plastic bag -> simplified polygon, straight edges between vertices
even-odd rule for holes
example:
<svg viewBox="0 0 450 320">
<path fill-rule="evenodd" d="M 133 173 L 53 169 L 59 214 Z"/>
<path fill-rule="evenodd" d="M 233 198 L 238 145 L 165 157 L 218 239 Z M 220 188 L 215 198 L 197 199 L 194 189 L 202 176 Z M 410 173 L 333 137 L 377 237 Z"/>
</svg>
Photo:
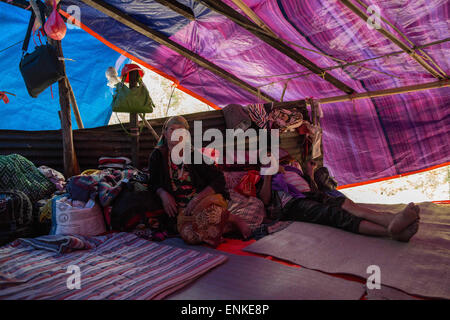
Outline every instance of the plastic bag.
<svg viewBox="0 0 450 320">
<path fill-rule="evenodd" d="M 106 230 L 102 211 L 99 205 L 92 199 L 85 203 L 69 199 L 64 196 L 58 196 L 52 199 L 52 228 L 50 232 L 51 235 L 59 234 L 68 235 L 97 236 L 105 232 Z"/>
<path fill-rule="evenodd" d="M 56 0 L 53 0 L 53 10 L 44 25 L 44 29 L 48 37 L 49 37 L 55 40 L 62 40 L 65 36 L 67 30 L 66 25 L 64 21 L 58 12 L 56 6 Z"/>
<path fill-rule="evenodd" d="M 251 170 L 244 176 L 242 178 L 238 185 L 234 188 L 235 191 L 243 195 L 256 197 L 256 183 L 260 180 L 260 176 L 259 172 L 255 170 Z"/>
</svg>

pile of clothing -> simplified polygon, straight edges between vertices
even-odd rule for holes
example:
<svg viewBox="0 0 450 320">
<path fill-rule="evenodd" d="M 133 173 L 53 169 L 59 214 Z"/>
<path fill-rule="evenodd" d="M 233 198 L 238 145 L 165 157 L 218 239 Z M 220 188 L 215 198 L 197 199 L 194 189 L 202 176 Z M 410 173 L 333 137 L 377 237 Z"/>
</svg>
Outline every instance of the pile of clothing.
<svg viewBox="0 0 450 320">
<path fill-rule="evenodd" d="M 304 102 L 292 107 L 286 108 L 274 107 L 273 103 L 259 104 L 251 104 L 247 106 L 242 106 L 235 104 L 230 104 L 223 108 L 224 116 L 227 128 L 236 130 L 239 129 L 246 130 L 252 127 L 256 129 L 279 129 L 280 133 L 295 131 L 301 135 L 305 136 L 308 142 L 305 146 L 305 157 L 318 158 L 322 155 L 321 148 L 322 131 L 320 125 L 320 118 L 324 116 L 319 103 L 315 100 L 307 98 Z M 310 120 L 306 105 L 310 105 L 312 116 Z"/>
</svg>

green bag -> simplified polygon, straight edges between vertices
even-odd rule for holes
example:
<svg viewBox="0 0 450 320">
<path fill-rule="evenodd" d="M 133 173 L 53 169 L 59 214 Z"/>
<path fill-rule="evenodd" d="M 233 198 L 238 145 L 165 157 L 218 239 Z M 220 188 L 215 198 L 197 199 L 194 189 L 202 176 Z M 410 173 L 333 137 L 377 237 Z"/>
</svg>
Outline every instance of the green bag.
<svg viewBox="0 0 450 320">
<path fill-rule="evenodd" d="M 116 84 L 116 88 L 111 105 L 114 112 L 139 113 L 152 113 L 155 106 L 149 94 L 148 90 L 141 79 L 139 79 L 139 86 L 131 89 L 125 85 L 123 81 Z"/>
</svg>

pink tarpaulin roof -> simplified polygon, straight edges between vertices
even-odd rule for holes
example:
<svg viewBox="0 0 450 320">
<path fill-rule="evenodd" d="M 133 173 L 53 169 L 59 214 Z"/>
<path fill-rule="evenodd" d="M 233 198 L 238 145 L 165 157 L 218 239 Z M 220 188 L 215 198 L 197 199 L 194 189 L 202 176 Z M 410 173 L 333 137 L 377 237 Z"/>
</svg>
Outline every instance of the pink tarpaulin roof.
<svg viewBox="0 0 450 320">
<path fill-rule="evenodd" d="M 340 0 L 243 0 L 246 4 L 280 40 L 356 93 L 401 87 L 448 79 L 449 67 L 448 55 L 450 51 L 448 20 L 450 8 L 448 0 L 363 0 L 344 1 Z M 346 102 L 323 105 L 324 116 L 322 120 L 323 131 L 324 162 L 342 185 L 397 175 L 448 163 L 450 156 L 449 140 L 450 116 L 450 87 L 438 89 Z M 192 11 L 196 19 L 190 20 L 156 1 L 140 0 L 109 0 L 103 1 L 158 32 L 276 100 L 288 101 L 312 97 L 317 99 L 346 94 L 343 90 L 326 80 L 324 75 L 316 74 L 263 41 L 225 16 L 204 5 L 202 1 L 178 0 Z M 62 0 L 63 10 L 70 11 L 67 6 L 76 5 L 81 9 L 80 20 L 84 28 L 108 45 L 153 68 L 176 82 L 187 91 L 219 107 L 232 103 L 247 104 L 263 101 L 255 95 L 225 80 L 172 50 L 145 36 L 78 0 Z M 376 20 L 382 28 L 393 35 L 409 48 L 424 46 L 422 50 L 410 55 L 350 9 L 349 2 L 375 20 L 373 12 L 378 11 L 384 20 Z M 241 14 L 247 16 L 230 0 L 219 0 Z M 366 62 L 339 68 L 340 64 L 353 63 L 362 60 Z M 421 65 L 418 60 L 425 61 L 434 72 Z M 371 6 L 369 12 L 365 6 Z"/>
</svg>

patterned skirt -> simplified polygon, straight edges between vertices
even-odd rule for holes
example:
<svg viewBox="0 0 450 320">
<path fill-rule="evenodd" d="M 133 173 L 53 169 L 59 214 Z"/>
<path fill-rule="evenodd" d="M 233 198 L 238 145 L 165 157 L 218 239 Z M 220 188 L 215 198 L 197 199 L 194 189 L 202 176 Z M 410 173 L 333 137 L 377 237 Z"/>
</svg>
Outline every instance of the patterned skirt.
<svg viewBox="0 0 450 320">
<path fill-rule="evenodd" d="M 184 241 L 189 244 L 199 244 L 204 242 L 216 248 L 221 242 L 224 229 L 228 221 L 229 215 L 227 208 L 227 202 L 221 194 L 214 194 L 203 199 L 193 208 L 192 215 L 188 216 L 184 215 L 184 211 L 180 210 L 177 219 L 177 229 Z"/>
</svg>

